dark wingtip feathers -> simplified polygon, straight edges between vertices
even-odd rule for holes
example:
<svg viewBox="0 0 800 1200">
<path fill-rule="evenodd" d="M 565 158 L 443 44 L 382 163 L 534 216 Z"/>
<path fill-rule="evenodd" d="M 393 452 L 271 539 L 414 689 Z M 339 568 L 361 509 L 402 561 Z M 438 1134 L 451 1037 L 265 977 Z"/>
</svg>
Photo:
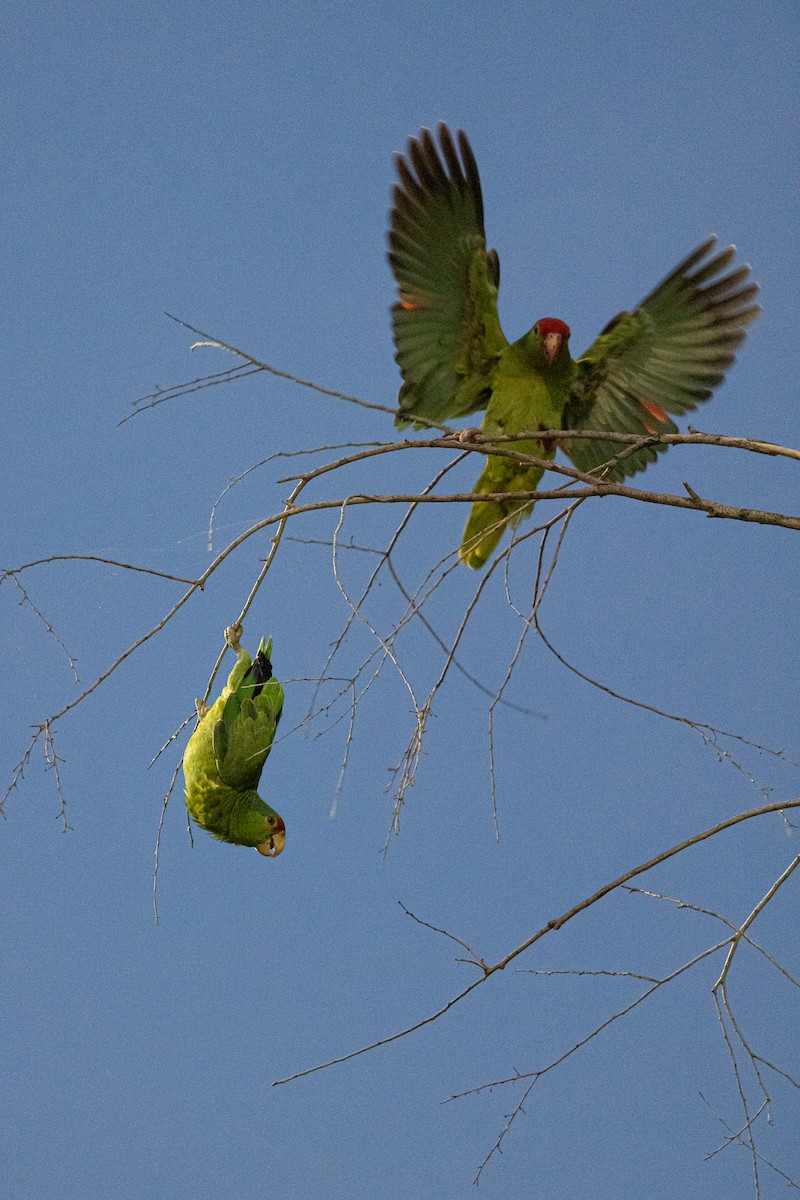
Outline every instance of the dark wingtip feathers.
<svg viewBox="0 0 800 1200">
<path fill-rule="evenodd" d="M 240 688 L 248 693 L 252 699 L 256 698 L 261 692 L 264 684 L 271 679 L 273 674 L 271 661 L 263 649 L 259 648 L 258 652 L 242 681 Z"/>
<path fill-rule="evenodd" d="M 252 676 L 258 684 L 262 684 L 268 681 L 272 676 L 272 664 L 265 651 L 259 650 L 251 668 Z"/>
<path fill-rule="evenodd" d="M 753 322 L 762 310 L 753 302 L 759 291 L 758 285 L 750 279 L 750 265 L 745 264 L 728 271 L 736 254 L 736 247 L 732 245 L 719 249 L 716 235 L 712 235 L 692 251 L 663 281 L 649 298 L 654 298 L 662 287 L 667 292 L 682 293 L 694 311 L 707 317 L 717 331 L 716 346 L 728 350 L 727 357 L 718 365 L 726 367 L 733 361 L 733 352 L 746 337 L 745 327 Z"/>
<path fill-rule="evenodd" d="M 417 206 L 426 196 L 435 195 L 445 196 L 454 189 L 463 196 L 470 196 L 479 223 L 483 225 L 483 205 L 479 174 L 471 146 L 463 130 L 457 129 L 454 139 L 448 126 L 442 121 L 438 127 L 438 144 L 433 133 L 425 126 L 416 137 L 409 138 L 406 154 L 395 154 L 395 163 L 399 184 L 395 185 L 393 196 L 393 210 L 401 214 L 408 211 L 409 206 Z"/>
</svg>

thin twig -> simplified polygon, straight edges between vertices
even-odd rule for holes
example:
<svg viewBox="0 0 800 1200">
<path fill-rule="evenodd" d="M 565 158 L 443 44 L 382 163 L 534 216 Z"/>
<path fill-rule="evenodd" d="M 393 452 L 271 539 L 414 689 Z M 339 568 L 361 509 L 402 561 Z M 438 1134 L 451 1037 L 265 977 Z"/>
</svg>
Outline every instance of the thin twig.
<svg viewBox="0 0 800 1200">
<path fill-rule="evenodd" d="M 44 615 L 31 598 L 28 592 L 16 576 L 25 566 L 15 570 L 5 571 L 0 576 L 0 587 L 6 579 L 11 579 L 22 596 L 19 605 L 27 605 L 43 625 L 47 633 L 56 643 L 66 658 L 75 683 L 80 684 L 80 679 L 76 668 L 77 660 L 67 649 L 62 639 L 55 630 L 52 624 Z"/>
<path fill-rule="evenodd" d="M 116 567 L 122 569 L 182 583 L 188 585 L 196 584 L 196 580 L 186 578 L 151 568 L 101 556 L 88 554 L 54 554 L 21 565 L 15 568 L 3 569 L 0 581 L 7 576 L 12 577 L 31 568 L 56 562 L 74 561 L 95 562 Z"/>
<path fill-rule="evenodd" d="M 570 521 L 581 502 L 579 500 L 560 513 L 544 527 L 539 551 L 530 612 L 528 616 L 524 616 L 511 600 L 508 574 L 511 557 L 510 552 L 505 562 L 505 586 L 508 602 L 523 622 L 523 626 L 515 650 L 509 663 L 506 674 L 488 710 L 488 728 L 491 800 L 496 840 L 499 841 L 496 784 L 496 769 L 494 747 L 494 717 L 496 705 L 503 701 L 504 692 L 510 682 L 524 645 L 554 573 Z M 554 526 L 560 522 L 561 527 L 549 567 L 543 579 L 544 554 L 549 534 Z"/>
<path fill-rule="evenodd" d="M 704 907 L 651 890 L 627 886 L 622 889 L 632 894 L 638 894 L 661 900 L 681 908 L 711 917 L 735 932 L 739 929 L 736 924 L 715 911 Z M 800 980 L 796 978 L 790 973 L 771 955 L 747 933 L 743 933 L 741 938 L 760 954 L 794 986 L 800 989 Z"/>
<path fill-rule="evenodd" d="M 797 855 L 788 865 L 768 890 L 736 932 L 719 978 L 715 984 L 715 988 L 724 988 L 735 954 L 742 939 L 752 924 L 772 899 L 779 889 L 786 883 L 800 863 L 800 855 Z"/>
<path fill-rule="evenodd" d="M 60 761 L 55 749 L 52 727 L 46 722 L 44 730 L 44 755 L 47 766 L 53 770 L 56 782 L 56 791 L 59 798 L 60 808 L 58 816 L 61 820 L 63 832 L 67 832 L 71 827 L 66 818 L 66 801 L 63 790 L 58 765 Z"/>
<path fill-rule="evenodd" d="M 585 1036 L 542 1068 L 527 1072 L 516 1072 L 513 1076 L 474 1087 L 450 1097 L 444 1103 L 524 1080 L 532 1080 L 522 1100 L 526 1099 L 531 1089 L 543 1076 L 556 1068 L 583 1048 L 615 1022 L 623 1018 L 645 1001 L 660 988 L 669 983 L 721 949 L 731 939 L 726 939 L 701 952 L 666 976 L 656 981 L 631 1002 L 601 1022 Z M 495 1153 L 500 1151 L 502 1142 L 516 1118 L 525 1109 L 519 1103 L 508 1119 L 498 1138 L 479 1166 L 474 1182 L 478 1183 L 482 1172 Z"/>
<path fill-rule="evenodd" d="M 721 761 L 728 761 L 741 773 L 761 792 L 752 776 L 734 759 L 726 749 L 718 744 L 717 738 L 721 737 L 739 742 L 761 753 L 768 754 L 794 766 L 800 765 L 787 758 L 784 750 L 771 748 L 740 735 L 681 715 L 668 712 L 652 705 L 628 696 L 599 681 L 574 665 L 555 647 L 543 630 L 537 613 L 534 620 L 537 632 L 546 647 L 565 668 L 582 680 L 613 698 L 668 720 L 682 724 L 698 732 L 705 742 L 713 746 Z"/>
<path fill-rule="evenodd" d="M 467 962 L 483 970 L 487 969 L 483 959 L 462 939 L 453 934 L 418 917 L 405 906 L 402 902 L 398 900 L 398 905 L 406 915 L 418 924 L 453 941 L 464 949 L 468 955 L 468 959 L 457 959 L 456 961 L 462 963 Z"/>
<path fill-rule="evenodd" d="M 168 804 L 176 783 L 182 764 L 182 757 L 174 769 L 170 784 L 163 800 L 154 849 L 153 892 L 153 905 L 155 925 L 159 924 L 159 917 L 157 897 L 157 885 L 161 837 Z M 192 840 L 191 828 L 189 828 L 189 835 Z"/>
<path fill-rule="evenodd" d="M 757 1151 L 757 1158 L 772 1170 L 787 1183 L 789 1187 L 795 1190 L 800 1190 L 800 1185 L 788 1175 L 781 1170 L 761 1153 Z M 728 1141 L 733 1142 L 738 1141 L 741 1145 L 745 1146 L 746 1144 L 724 1119 L 719 1114 L 714 1113 L 715 1117 L 726 1130 L 730 1136 Z M 710 1111 L 713 1111 L 709 1102 L 701 1091 L 699 1095 Z M 706 1156 L 708 1160 L 712 1154 Z"/>
<path fill-rule="evenodd" d="M 292 383 L 312 390 L 318 393 L 349 402 L 365 408 L 392 414 L 396 412 L 394 408 L 369 402 L 322 386 L 271 366 L 235 346 L 209 334 L 171 314 L 167 313 L 168 318 L 205 340 L 200 343 L 195 343 L 195 347 L 221 348 L 235 355 L 259 370 Z"/>
</svg>

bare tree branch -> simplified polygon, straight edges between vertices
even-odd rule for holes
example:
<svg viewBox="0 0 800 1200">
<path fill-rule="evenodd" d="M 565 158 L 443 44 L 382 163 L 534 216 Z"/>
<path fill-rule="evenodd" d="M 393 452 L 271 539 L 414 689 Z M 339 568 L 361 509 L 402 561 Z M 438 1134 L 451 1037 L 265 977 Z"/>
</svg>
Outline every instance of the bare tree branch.
<svg viewBox="0 0 800 1200">
<path fill-rule="evenodd" d="M 167 312 L 167 317 L 204 340 L 193 345 L 192 349 L 204 347 L 222 349 L 241 359 L 240 365 L 221 372 L 194 379 L 167 389 L 160 389 L 133 402 L 138 410 L 118 423 L 123 424 L 139 413 L 177 397 L 263 371 L 297 385 L 331 397 L 394 416 L 403 415 L 397 407 L 380 405 L 330 389 L 273 367 L 247 352 L 210 334 Z M 642 435 L 592 430 L 535 430 L 506 435 L 486 434 L 479 430 L 470 430 L 470 441 L 483 439 L 495 445 L 505 441 L 545 439 L 563 442 L 571 438 L 594 439 L 630 445 L 636 450 L 644 447 L 687 444 L 705 444 L 746 450 L 755 453 L 800 459 L 800 450 L 754 439 L 705 434 L 690 427 L 687 433 Z M 417 427 L 437 428 L 451 432 L 450 427 L 415 414 L 414 420 Z"/>
<path fill-rule="evenodd" d="M 274 1081 L 272 1086 L 277 1086 L 344 1062 L 400 1039 L 439 1019 L 483 983 L 508 965 L 545 936 L 560 929 L 574 918 L 629 881 L 688 849 L 741 823 L 762 816 L 800 807 L 800 797 L 788 801 L 767 805 L 738 814 L 684 840 L 625 873 L 570 908 L 560 916 L 549 921 L 494 964 L 484 967 L 480 976 L 434 1012 L 399 1031 L 348 1053 Z"/>
<path fill-rule="evenodd" d="M 2 569 L 1 584 L 6 577 L 13 577 L 36 566 L 47 565 L 56 562 L 73 561 L 96 562 L 126 570 L 145 574 L 190 585 L 197 581 L 143 566 L 96 555 L 84 554 L 54 554 L 22 565 L 16 568 Z"/>
</svg>

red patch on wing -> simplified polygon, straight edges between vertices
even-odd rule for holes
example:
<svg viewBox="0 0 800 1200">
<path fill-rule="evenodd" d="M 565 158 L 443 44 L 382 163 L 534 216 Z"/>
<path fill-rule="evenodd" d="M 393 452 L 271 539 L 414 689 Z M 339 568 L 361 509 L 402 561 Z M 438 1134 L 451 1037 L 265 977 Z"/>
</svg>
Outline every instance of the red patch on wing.
<svg viewBox="0 0 800 1200">
<path fill-rule="evenodd" d="M 667 414 L 659 407 L 654 404 L 640 400 L 640 404 L 658 421 L 664 423 L 668 422 Z M 656 432 L 652 430 L 648 430 L 651 432 Z M 647 425 L 646 428 L 650 429 Z"/>
<path fill-rule="evenodd" d="M 401 296 L 399 300 L 399 305 L 405 310 L 415 310 L 423 306 L 415 302 Z"/>
<path fill-rule="evenodd" d="M 535 328 L 542 337 L 552 333 L 560 334 L 566 341 L 570 336 L 570 329 L 568 325 L 559 319 L 553 318 L 542 318 L 537 321 Z"/>
</svg>

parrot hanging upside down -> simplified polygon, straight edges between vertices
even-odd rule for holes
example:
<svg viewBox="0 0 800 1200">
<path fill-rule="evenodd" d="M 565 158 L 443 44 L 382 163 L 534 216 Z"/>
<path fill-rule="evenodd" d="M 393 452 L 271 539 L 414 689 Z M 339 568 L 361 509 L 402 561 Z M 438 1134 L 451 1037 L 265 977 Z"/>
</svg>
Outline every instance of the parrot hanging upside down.
<svg viewBox="0 0 800 1200">
<path fill-rule="evenodd" d="M 236 653 L 237 661 L 220 696 L 211 706 L 200 700 L 195 701 L 199 722 L 186 747 L 183 758 L 187 809 L 197 824 L 221 841 L 255 847 L 262 855 L 273 857 L 281 853 L 285 844 L 285 826 L 281 817 L 259 797 L 256 789 L 280 719 L 284 696 L 280 683 L 273 678 L 270 658 L 272 643 L 262 639 L 255 660 L 240 646 L 241 625 L 233 625 L 225 629 L 225 641 Z"/>
<path fill-rule="evenodd" d="M 716 239 L 711 236 L 686 257 L 634 311 L 618 313 L 580 359 L 570 358 L 568 325 L 555 318 L 541 318 L 523 338 L 510 345 L 500 327 L 497 311 L 499 262 L 496 250 L 487 250 L 480 179 L 471 147 L 462 130 L 453 135 L 445 124 L 439 124 L 439 147 L 427 128 L 409 142 L 407 156 L 395 156 L 398 175 L 390 217 L 389 260 L 398 285 L 399 301 L 391 308 L 397 360 L 403 377 L 396 426 L 403 429 L 420 417 L 439 423 L 485 409 L 482 431 L 491 435 L 550 429 L 580 429 L 647 435 L 678 432 L 668 413 L 683 414 L 711 396 L 760 310 L 752 301 L 758 290 L 745 265 L 725 273 L 734 258 L 734 246 L 715 253 Z M 614 482 L 643 469 L 667 447 L 650 445 L 632 452 L 624 445 L 599 439 L 564 438 L 563 449 L 577 469 Z M 534 507 L 529 500 L 475 502 L 464 532 L 459 558 L 472 568 L 482 568 L 508 525 L 515 526 Z M 544 470 L 490 454 L 474 489 L 478 493 L 533 491 Z M 509 441 L 507 449 L 551 460 L 559 443 L 555 439 Z"/>
</svg>

